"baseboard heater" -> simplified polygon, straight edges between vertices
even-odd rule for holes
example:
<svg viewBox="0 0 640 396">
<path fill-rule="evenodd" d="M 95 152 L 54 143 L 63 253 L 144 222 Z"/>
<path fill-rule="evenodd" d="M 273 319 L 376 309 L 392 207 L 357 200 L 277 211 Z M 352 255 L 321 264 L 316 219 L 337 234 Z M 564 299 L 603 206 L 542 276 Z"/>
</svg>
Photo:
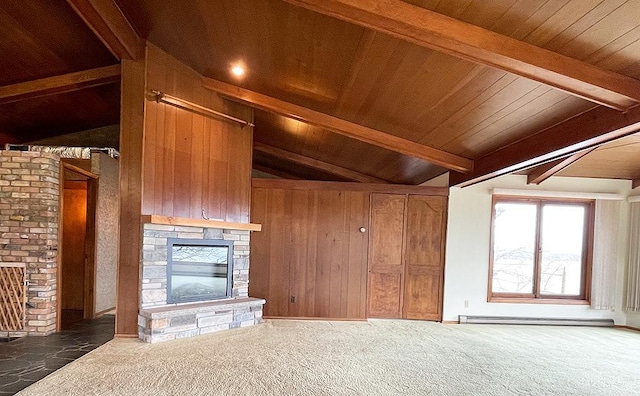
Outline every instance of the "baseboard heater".
<svg viewBox="0 0 640 396">
<path fill-rule="evenodd" d="M 459 324 L 502 324 L 525 325 L 543 325 L 586 326 L 609 327 L 613 327 L 615 322 L 611 319 L 591 319 L 569 318 L 545 318 L 523 317 L 493 316 L 459 315 Z"/>
</svg>

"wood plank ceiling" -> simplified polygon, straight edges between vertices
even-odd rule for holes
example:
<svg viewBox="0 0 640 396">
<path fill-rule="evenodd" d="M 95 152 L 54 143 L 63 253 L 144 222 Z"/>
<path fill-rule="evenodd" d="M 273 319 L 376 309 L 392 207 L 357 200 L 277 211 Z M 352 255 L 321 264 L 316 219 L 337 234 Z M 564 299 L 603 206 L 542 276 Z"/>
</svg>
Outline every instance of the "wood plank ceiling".
<svg viewBox="0 0 640 396">
<path fill-rule="evenodd" d="M 491 167 L 505 168 L 509 165 L 491 156 L 494 152 L 575 117 L 595 110 L 594 123 L 620 113 L 540 82 L 429 48 L 417 42 L 382 32 L 384 26 L 398 25 L 362 12 L 332 17 L 330 7 L 366 7 L 372 1 L 250 0 L 157 2 L 153 0 L 115 1 L 140 36 L 157 45 L 208 77 L 458 156 L 475 160 L 483 174 L 497 174 Z M 419 10 L 428 10 L 480 28 L 572 58 L 626 78 L 640 80 L 640 8 L 635 0 L 410 0 L 403 2 L 385 0 L 383 12 L 399 12 L 410 4 L 418 17 L 425 17 Z M 397 183 L 418 184 L 448 171 L 447 167 L 348 137 L 295 118 L 263 109 L 255 111 L 255 141 L 264 146 L 254 154 L 255 168 L 286 177 L 331 180 L 374 179 Z M 63 0 L 7 1 L 0 5 L 2 71 L 0 86 L 115 64 L 117 60 Z M 108 85 L 0 105 L 0 140 L 25 142 L 53 135 L 106 126 L 117 122 L 118 85 Z M 607 144 L 570 164 L 559 175 L 640 179 L 640 148 L 632 136 Z M 241 81 L 228 74 L 233 62 L 242 62 L 248 70 Z M 526 166 L 574 153 L 570 150 L 535 160 Z M 463 174 L 453 178 L 462 181 L 480 178 Z M 604 160 L 624 152 L 617 161 Z M 91 2 L 110 5 L 112 0 Z M 310 159 L 303 164 L 296 155 Z M 523 159 L 513 159 L 513 163 L 524 164 Z M 85 4 L 79 0 L 68 0 L 73 4 Z"/>
<path fill-rule="evenodd" d="M 107 50 L 93 33 L 64 0 L 3 0 L 0 5 L 0 71 L 0 87 L 16 87 L 35 80 L 117 64 L 118 60 Z M 0 143 L 25 142 L 119 123 L 119 80 L 117 76 L 105 85 L 93 86 L 80 90 L 67 90 L 63 93 L 15 99 L 0 99 Z"/>
<path fill-rule="evenodd" d="M 181 59 L 206 76 L 236 85 L 467 158 L 477 158 L 595 107 L 594 103 L 534 81 L 426 48 L 394 37 L 276 0 L 206 2 L 197 0 L 172 4 L 143 0 L 134 5 L 128 2 L 121 4 L 143 36 Z M 570 0 L 414 1 L 415 5 L 633 78 L 640 78 L 640 7 L 633 1 Z M 445 172 L 445 168 L 363 143 L 281 116 L 258 111 L 256 115 L 255 141 L 393 182 L 416 184 Z M 243 82 L 235 80 L 227 73 L 231 63 L 239 59 L 249 71 Z M 297 166 L 273 158 L 268 165 L 295 174 Z"/>
</svg>

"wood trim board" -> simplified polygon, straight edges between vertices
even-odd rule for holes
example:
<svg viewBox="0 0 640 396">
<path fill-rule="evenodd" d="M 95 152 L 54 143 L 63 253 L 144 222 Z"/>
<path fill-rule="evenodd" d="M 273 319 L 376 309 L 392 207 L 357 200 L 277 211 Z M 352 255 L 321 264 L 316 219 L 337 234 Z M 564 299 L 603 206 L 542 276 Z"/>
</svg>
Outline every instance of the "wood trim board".
<svg viewBox="0 0 640 396">
<path fill-rule="evenodd" d="M 141 215 L 141 222 L 145 223 L 167 225 L 186 226 L 201 227 L 237 230 L 261 231 L 262 227 L 262 224 L 246 223 L 240 223 L 203 219 L 195 219 L 187 218 L 152 215 Z"/>
<path fill-rule="evenodd" d="M 354 191 L 360 191 L 386 193 L 401 194 L 411 194 L 426 195 L 449 196 L 449 187 L 443 187 L 420 186 L 408 185 L 384 184 L 340 182 L 312 181 L 289 180 L 279 179 L 270 179 L 252 178 L 252 188 L 268 188 L 302 190 L 331 190 Z"/>
</svg>

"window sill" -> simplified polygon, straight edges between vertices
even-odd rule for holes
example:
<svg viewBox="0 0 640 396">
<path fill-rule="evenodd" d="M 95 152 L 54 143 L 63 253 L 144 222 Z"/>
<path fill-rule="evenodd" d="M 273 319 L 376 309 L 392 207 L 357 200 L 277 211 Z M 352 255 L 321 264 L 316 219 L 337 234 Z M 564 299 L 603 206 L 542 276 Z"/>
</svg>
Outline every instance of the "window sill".
<svg viewBox="0 0 640 396">
<path fill-rule="evenodd" d="M 508 303 L 531 304 L 544 304 L 567 305 L 590 305 L 590 301 L 582 299 L 564 299 L 524 298 L 502 297 L 490 297 L 488 300 L 489 303 Z"/>
</svg>

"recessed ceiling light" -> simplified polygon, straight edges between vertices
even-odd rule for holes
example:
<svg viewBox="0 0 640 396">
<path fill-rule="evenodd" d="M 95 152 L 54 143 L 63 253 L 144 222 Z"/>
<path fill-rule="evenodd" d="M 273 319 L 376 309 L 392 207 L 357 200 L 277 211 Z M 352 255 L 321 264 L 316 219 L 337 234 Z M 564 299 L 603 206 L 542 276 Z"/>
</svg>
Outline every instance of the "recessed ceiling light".
<svg viewBox="0 0 640 396">
<path fill-rule="evenodd" d="M 232 74 L 237 77 L 242 77 L 245 73 L 245 69 L 242 65 L 238 64 L 232 66 L 231 71 Z"/>
</svg>

